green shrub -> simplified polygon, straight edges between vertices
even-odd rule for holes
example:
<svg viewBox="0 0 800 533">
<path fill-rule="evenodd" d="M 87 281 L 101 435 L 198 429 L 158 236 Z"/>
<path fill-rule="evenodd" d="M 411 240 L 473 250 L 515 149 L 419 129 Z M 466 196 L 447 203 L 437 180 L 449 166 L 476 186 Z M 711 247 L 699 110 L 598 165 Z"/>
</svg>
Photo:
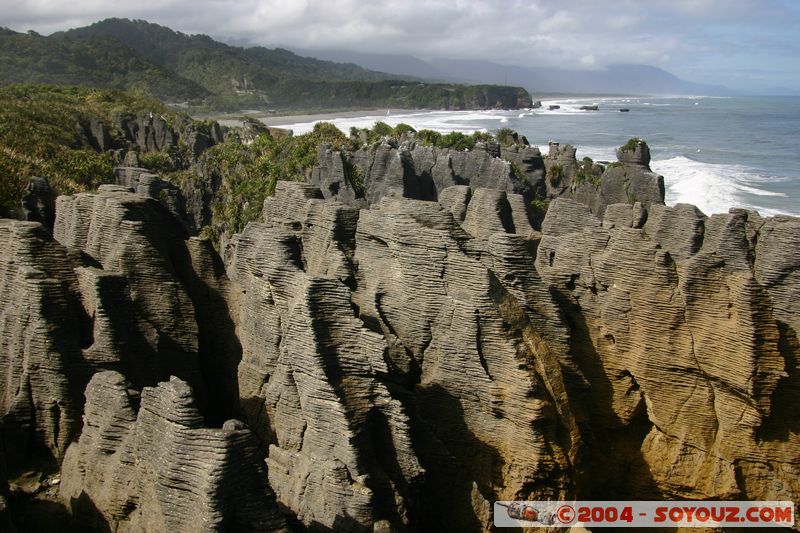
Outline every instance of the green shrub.
<svg viewBox="0 0 800 533">
<path fill-rule="evenodd" d="M 541 221 L 544 217 L 549 207 L 550 200 L 540 199 L 533 199 L 530 203 L 531 208 L 532 212 L 532 217 L 536 220 Z"/>
<path fill-rule="evenodd" d="M 594 174 L 581 168 L 572 179 L 572 184 L 577 186 L 587 182 L 595 186 L 600 185 L 601 181 L 600 176 Z"/>
<path fill-rule="evenodd" d="M 356 197 L 364 197 L 365 187 L 362 170 L 354 164 L 347 158 L 344 163 L 345 167 L 346 175 L 350 184 L 354 191 Z"/>
<path fill-rule="evenodd" d="M 111 182 L 113 163 L 109 154 L 95 152 L 86 136 L 85 129 L 90 120 L 100 121 L 109 128 L 112 139 L 121 139 L 122 133 L 113 127 L 114 117 L 121 114 L 134 115 L 154 112 L 171 119 L 175 114 L 158 101 L 141 92 L 103 91 L 79 87 L 35 85 L 14 85 L 0 88 L 0 205 L 11 206 L 18 204 L 29 176 L 40 176 L 46 178 L 57 195 L 95 189 L 99 184 Z"/>
<path fill-rule="evenodd" d="M 157 173 L 163 173 L 175 170 L 175 166 L 173 160 L 167 152 L 159 151 L 154 152 L 146 152 L 139 155 L 139 160 L 140 166 Z"/>
<path fill-rule="evenodd" d="M 426 146 L 437 146 L 440 139 L 442 135 L 438 132 L 428 129 L 423 129 L 418 131 L 416 137 L 417 141 L 421 143 Z"/>
<path fill-rule="evenodd" d="M 632 138 L 627 141 L 627 143 L 621 147 L 621 150 L 624 151 L 632 152 L 636 150 L 639 144 L 643 141 L 638 138 Z"/>
<path fill-rule="evenodd" d="M 472 138 L 475 143 L 480 142 L 489 143 L 487 142 L 492 142 L 496 139 L 489 132 L 483 131 L 477 131 L 472 134 Z"/>
<path fill-rule="evenodd" d="M 223 230 L 228 234 L 241 231 L 248 222 L 256 220 L 260 217 L 264 200 L 273 194 L 278 180 L 305 181 L 314 165 L 318 162 L 317 151 L 320 144 L 328 144 L 333 150 L 354 149 L 353 141 L 331 123 L 317 123 L 312 131 L 307 134 L 276 139 L 266 134 L 258 136 L 250 145 L 241 144 L 232 138 L 209 149 L 204 155 L 204 162 L 207 172 L 221 180 L 219 192 L 212 208 L 212 226 L 215 234 Z M 351 176 L 354 189 L 364 189 L 357 173 Z"/>
<path fill-rule="evenodd" d="M 497 141 L 504 145 L 510 145 L 515 143 L 517 138 L 517 133 L 513 130 L 509 128 L 503 128 L 498 131 L 496 135 Z"/>
<path fill-rule="evenodd" d="M 463 133 L 454 131 L 441 136 L 436 145 L 441 148 L 448 148 L 461 151 L 466 150 L 470 150 L 474 148 L 475 144 L 474 138 Z"/>
<path fill-rule="evenodd" d="M 550 166 L 547 172 L 548 179 L 551 185 L 556 185 L 560 182 L 564 175 L 564 170 L 561 164 L 555 164 Z"/>
<path fill-rule="evenodd" d="M 523 181 L 527 182 L 527 178 L 521 169 L 516 163 L 512 161 L 508 161 L 510 165 L 512 173 L 514 176 Z"/>
<path fill-rule="evenodd" d="M 380 121 L 375 123 L 372 129 L 372 133 L 374 133 L 378 138 L 386 136 L 392 136 L 394 132 L 393 128 L 384 122 Z"/>
<path fill-rule="evenodd" d="M 324 143 L 329 144 L 337 150 L 349 145 L 350 141 L 347 136 L 332 123 L 328 122 L 319 122 L 314 125 L 313 131 L 309 134 L 309 138 L 314 140 L 319 143 Z"/>
<path fill-rule="evenodd" d="M 399 139 L 403 134 L 410 133 L 416 133 L 416 130 L 411 126 L 407 124 L 403 123 L 399 123 L 393 130 L 393 136 Z"/>
</svg>

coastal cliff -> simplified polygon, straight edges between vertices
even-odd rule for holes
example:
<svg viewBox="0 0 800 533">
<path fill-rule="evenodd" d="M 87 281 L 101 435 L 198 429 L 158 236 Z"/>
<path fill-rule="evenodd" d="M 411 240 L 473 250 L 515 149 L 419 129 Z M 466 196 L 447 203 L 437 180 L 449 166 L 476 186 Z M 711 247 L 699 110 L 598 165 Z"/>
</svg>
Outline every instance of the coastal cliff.
<svg viewBox="0 0 800 533">
<path fill-rule="evenodd" d="M 800 495 L 799 403 L 800 219 L 736 209 L 709 217 L 690 205 L 665 206 L 663 178 L 650 170 L 648 144 L 637 138 L 620 147 L 612 164 L 575 159 L 576 148 L 551 142 L 546 155 L 513 132 L 445 135 L 383 125 L 345 135 L 328 124 L 297 137 L 251 124 L 233 130 L 176 117 L 80 108 L 76 130 L 47 141 L 58 157 L 34 160 L 4 137 L 0 157 L 14 169 L 64 173 L 18 180 L 25 186 L 5 198 L 0 239 L 0 527 L 30 526 L 33 515 L 44 526 L 99 531 L 489 531 L 496 500 L 621 499 L 797 500 Z M 91 179 L 60 162 L 90 161 Z M 98 99 L 78 93 L 83 104 Z"/>
<path fill-rule="evenodd" d="M 515 215 L 508 190 L 455 185 L 438 190 L 438 201 L 385 196 L 362 208 L 329 199 L 314 185 L 281 181 L 264 205 L 262 222 L 251 222 L 217 255 L 208 242 L 187 235 L 182 224 L 158 201 L 117 185 L 58 199 L 53 236 L 40 223 L 5 220 L 0 225 L 4 303 L 0 332 L 3 376 L 3 447 L 11 481 L 34 458 L 47 455 L 60 470 L 60 500 L 84 523 L 132 530 L 191 529 L 201 511 L 208 529 L 281 530 L 295 524 L 339 530 L 489 530 L 492 502 L 499 499 L 622 498 L 796 499 L 800 492 L 797 396 L 797 271 L 800 222 L 792 217 L 761 218 L 745 210 L 707 217 L 691 206 L 609 204 L 600 219 L 574 198 L 554 198 L 538 233 Z M 192 499 L 175 499 L 175 490 L 190 491 Z"/>
</svg>

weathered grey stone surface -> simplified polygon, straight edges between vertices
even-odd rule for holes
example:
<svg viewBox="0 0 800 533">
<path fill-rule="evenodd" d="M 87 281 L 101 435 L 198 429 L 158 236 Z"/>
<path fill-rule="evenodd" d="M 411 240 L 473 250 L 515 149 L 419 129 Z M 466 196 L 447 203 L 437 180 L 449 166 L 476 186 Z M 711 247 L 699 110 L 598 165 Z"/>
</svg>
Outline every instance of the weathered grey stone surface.
<svg viewBox="0 0 800 533">
<path fill-rule="evenodd" d="M 539 234 L 530 227 L 525 196 L 510 189 L 457 184 L 458 163 L 451 153 L 438 174 L 443 153 L 422 150 L 438 202 L 406 198 L 413 149 L 386 144 L 374 152 L 384 177 L 354 203 L 308 184 L 282 181 L 264 205 L 262 223 L 251 223 L 229 242 L 223 262 L 207 241 L 189 238 L 165 207 L 120 185 L 59 199 L 54 242 L 39 223 L 0 222 L 0 277 L 0 295 L 23 305 L 2 307 L 0 369 L 11 388 L 2 388 L 3 435 L 11 430 L 62 458 L 63 496 L 77 514 L 123 531 L 219 529 L 266 530 L 284 527 L 275 502 L 306 528 L 335 530 L 490 531 L 492 501 L 503 499 L 701 499 L 796 500 L 800 495 L 799 409 L 800 221 L 791 217 L 762 218 L 744 209 L 707 217 L 692 206 L 614 202 L 597 209 L 569 197 L 553 198 Z M 642 171 L 647 155 L 642 147 L 622 164 Z M 554 147 L 553 161 L 575 159 L 569 147 Z M 80 394 L 93 373 L 83 412 Z"/>
<path fill-rule="evenodd" d="M 208 201 L 201 187 L 197 188 L 188 183 L 182 188 L 163 180 L 159 176 L 144 168 L 122 166 L 114 168 L 115 183 L 120 186 L 128 188 L 137 193 L 157 200 L 169 210 L 184 226 L 188 232 L 195 233 L 208 219 L 207 211 L 211 208 L 207 205 Z"/>
<path fill-rule="evenodd" d="M 75 296 L 76 282 L 72 269 L 74 264 L 64 248 L 55 243 L 40 223 L 2 219 L 0 223 L 0 328 L 0 374 L 3 384 L 0 388 L 0 413 L 3 429 L 3 446 L 10 464 L 20 464 L 32 454 L 45 454 L 56 458 L 61 456 L 79 428 L 80 408 L 71 385 L 77 368 L 81 365 L 81 342 L 77 313 L 79 309 Z"/>
<path fill-rule="evenodd" d="M 402 141 L 386 138 L 380 144 L 362 148 L 354 152 L 333 151 L 327 146 L 320 147 L 318 155 L 319 162 L 311 174 L 310 183 L 320 189 L 325 198 L 333 198 L 358 207 L 377 204 L 383 197 L 400 197 L 421 200 L 436 200 L 449 187 L 469 185 L 474 189 L 483 188 L 497 190 L 516 195 L 508 198 L 514 205 L 514 222 L 526 227 L 533 222 L 538 229 L 540 220 L 534 220 L 528 207 L 534 199 L 570 198 L 585 204 L 595 216 L 602 218 L 607 206 L 616 203 L 641 204 L 644 208 L 665 203 L 663 178 L 649 169 L 649 147 L 641 140 L 633 151 L 618 150 L 619 164 L 606 166 L 575 160 L 576 147 L 550 142 L 548 155 L 544 158 L 538 148 L 529 146 L 524 138 L 506 144 L 478 142 L 471 152 L 420 145 L 412 138 Z"/>
<path fill-rule="evenodd" d="M 454 185 L 469 185 L 475 188 L 489 188 L 523 194 L 532 199 L 533 188 L 530 183 L 515 175 L 509 162 L 501 159 L 488 145 L 479 143 L 474 150 L 468 152 L 424 146 L 413 141 L 399 143 L 392 139 L 386 139 L 376 147 L 366 147 L 349 154 L 333 151 L 323 146 L 319 153 L 319 164 L 312 173 L 311 183 L 320 188 L 325 198 L 338 197 L 341 201 L 360 206 L 375 204 L 385 197 L 402 197 L 423 200 L 436 200 L 443 190 Z M 513 157 L 523 163 L 526 169 L 530 167 L 532 176 L 541 174 L 541 165 L 537 166 L 536 159 L 537 150 L 529 148 L 520 152 L 514 152 Z M 357 173 L 364 186 L 364 194 L 358 195 L 352 188 L 352 172 L 348 165 L 358 169 Z"/>
<path fill-rule="evenodd" d="M 467 208 L 467 212 L 462 227 L 475 238 L 485 238 L 493 233 L 502 232 L 516 233 L 510 204 L 504 191 L 480 188 L 474 191 Z"/>
<path fill-rule="evenodd" d="M 55 195 L 48 182 L 45 178 L 37 177 L 31 177 L 27 179 L 24 193 L 19 204 L 15 206 L 6 206 L 0 207 L 0 218 L 8 218 L 40 222 L 50 229 L 52 227 L 55 215 Z"/>
<path fill-rule="evenodd" d="M 191 299 L 178 273 L 189 259 L 181 229 L 167 211 L 154 200 L 132 193 L 103 190 L 96 194 L 83 193 L 70 197 L 59 197 L 57 201 L 57 215 L 54 237 L 67 248 L 90 256 L 106 272 L 119 274 L 127 280 L 132 317 L 124 313 L 125 320 L 132 318 L 136 326 L 133 331 L 120 328 L 128 334 L 125 357 L 136 358 L 137 362 L 129 378 L 139 386 L 175 375 L 187 380 L 201 396 L 204 388 L 202 381 L 198 350 L 198 325 Z"/>
<path fill-rule="evenodd" d="M 221 429 L 203 428 L 203 418 L 194 404 L 191 388 L 176 377 L 153 388 L 145 387 L 139 396 L 131 394 L 130 386 L 120 373 L 109 371 L 96 374 L 87 387 L 84 426 L 80 439 L 69 448 L 62 467 L 61 495 L 80 519 L 89 524 L 101 518 L 112 531 L 287 531 L 269 487 L 255 438 L 239 421 L 227 421 Z"/>
<path fill-rule="evenodd" d="M 605 460 L 605 468 L 619 468 L 616 460 L 608 461 L 610 451 L 632 464 L 629 476 L 620 478 L 620 486 L 599 476 L 590 480 L 597 490 L 623 490 L 625 494 L 649 495 L 672 498 L 741 498 L 750 499 L 791 498 L 798 494 L 798 433 L 782 430 L 797 413 L 787 397 L 797 397 L 796 326 L 781 321 L 779 302 L 761 272 L 790 272 L 798 254 L 787 250 L 797 241 L 797 219 L 772 219 L 758 230 L 758 245 L 777 246 L 768 256 L 775 266 L 761 270 L 753 263 L 748 237 L 748 214 L 744 211 L 704 218 L 691 205 L 669 208 L 654 206 L 643 229 L 594 227 L 570 233 L 549 233 L 547 219 L 536 262 L 537 270 L 555 292 L 564 312 L 581 317 L 572 330 L 572 359 L 592 388 L 574 404 L 580 415 L 592 420 L 596 439 L 590 442 L 591 465 Z M 769 241 L 776 230 L 779 238 Z"/>
<path fill-rule="evenodd" d="M 408 520 L 407 498 L 423 473 L 410 446 L 406 411 L 381 382 L 388 371 L 382 355 L 386 344 L 381 336 L 366 329 L 353 314 L 347 282 L 353 283 L 352 249 L 358 210 L 313 199 L 314 193 L 300 184 L 285 184 L 265 208 L 266 224 L 250 224 L 235 241 L 229 272 L 243 288 L 240 319 L 243 356 L 239 369 L 240 392 L 245 413 L 256 431 L 270 444 L 268 460 L 270 481 L 281 503 L 290 507 L 304 523 L 346 530 L 365 528 L 382 519 L 399 525 Z M 303 210 L 280 209 L 301 196 L 311 197 Z M 398 467 L 390 469 L 385 461 L 389 455 Z"/>
<path fill-rule="evenodd" d="M 565 235 L 583 229 L 595 228 L 601 226 L 600 222 L 590 211 L 586 205 L 571 199 L 555 199 L 550 204 L 547 215 L 542 224 L 542 233 L 549 235 Z"/>
<path fill-rule="evenodd" d="M 550 151 L 545 161 L 547 172 L 545 181 L 547 188 L 547 198 L 570 198 L 587 205 L 595 216 L 602 219 L 608 205 L 623 203 L 634 204 L 638 202 L 645 208 L 655 205 L 663 205 L 665 195 L 663 177 L 652 172 L 649 166 L 650 159 L 648 146 L 644 141 L 640 141 L 632 152 L 621 148 L 617 150 L 618 163 L 605 166 L 586 161 L 578 162 L 575 158 L 575 148 L 570 145 L 561 146 L 554 142 L 550 142 Z"/>
<path fill-rule="evenodd" d="M 91 354 L 106 352 L 108 357 L 117 357 L 125 369 L 125 376 L 138 387 L 151 385 L 175 375 L 188 382 L 198 396 L 198 401 L 207 416 L 216 421 L 229 417 L 237 411 L 236 368 L 241 352 L 229 310 L 227 281 L 222 263 L 208 244 L 196 239 L 187 239 L 182 227 L 164 207 L 153 199 L 104 185 L 97 194 L 84 193 L 58 199 L 55 238 L 68 249 L 81 254 L 102 269 L 102 273 L 84 272 L 85 286 L 82 296 L 89 317 L 96 304 L 109 311 L 110 335 L 117 337 L 118 349 L 90 346 L 86 350 Z M 98 330 L 92 337 L 105 343 L 106 335 Z M 96 329 L 106 323 L 95 320 L 92 327 Z"/>
</svg>

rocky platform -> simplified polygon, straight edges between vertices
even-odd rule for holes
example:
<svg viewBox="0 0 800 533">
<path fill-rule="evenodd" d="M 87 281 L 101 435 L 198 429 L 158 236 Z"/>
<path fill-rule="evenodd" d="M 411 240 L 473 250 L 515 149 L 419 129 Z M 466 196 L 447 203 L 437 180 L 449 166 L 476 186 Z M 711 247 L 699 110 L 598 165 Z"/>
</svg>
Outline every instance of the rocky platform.
<svg viewBox="0 0 800 533">
<path fill-rule="evenodd" d="M 764 218 L 742 210 L 707 217 L 689 205 L 609 203 L 600 210 L 570 198 L 554 198 L 538 232 L 520 212 L 514 187 L 443 182 L 429 201 L 378 193 L 368 208 L 310 184 L 279 182 L 275 195 L 265 202 L 262 221 L 251 223 L 217 255 L 209 243 L 187 235 L 182 224 L 159 202 L 120 185 L 58 199 L 53 236 L 39 222 L 0 221 L 0 353 L 3 474 L 13 480 L 44 456 L 61 472 L 60 500 L 86 528 L 121 531 L 198 530 L 489 531 L 492 502 L 499 499 L 800 499 L 799 370 L 800 220 L 789 217 Z M 0 498 L 8 494 L 6 479 L 0 479 Z M 645 153 L 622 165 L 641 165 Z"/>
</svg>

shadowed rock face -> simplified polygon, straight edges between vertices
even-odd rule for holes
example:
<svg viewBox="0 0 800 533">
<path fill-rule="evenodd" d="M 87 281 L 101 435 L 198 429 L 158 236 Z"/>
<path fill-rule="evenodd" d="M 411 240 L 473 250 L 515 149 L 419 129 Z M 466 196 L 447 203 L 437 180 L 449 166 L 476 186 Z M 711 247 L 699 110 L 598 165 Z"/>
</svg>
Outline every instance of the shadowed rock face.
<svg viewBox="0 0 800 533">
<path fill-rule="evenodd" d="M 586 225 L 575 232 L 544 231 L 535 266 L 565 312 L 580 319 L 573 331 L 571 364 L 580 369 L 584 379 L 592 385 L 581 401 L 575 401 L 598 437 L 586 448 L 599 459 L 609 453 L 608 436 L 618 432 L 635 432 L 638 437 L 623 450 L 633 466 L 629 477 L 621 478 L 620 489 L 639 498 L 644 494 L 674 498 L 719 498 L 770 499 L 793 498 L 798 494 L 798 434 L 792 430 L 796 408 L 787 406 L 787 397 L 797 392 L 797 326 L 786 312 L 797 313 L 797 298 L 790 303 L 786 298 L 791 282 L 769 283 L 796 268 L 797 251 L 788 252 L 800 235 L 796 219 L 770 219 L 767 223 L 751 213 L 739 211 L 707 218 L 690 205 L 670 208 L 655 206 L 641 230 L 624 224 Z M 574 207 L 556 201 L 545 222 Z M 598 489 L 607 486 L 609 480 L 591 478 Z"/>
<path fill-rule="evenodd" d="M 310 183 L 318 187 L 325 198 L 336 198 L 342 202 L 360 207 L 376 204 L 386 197 L 432 201 L 442 200 L 441 193 L 453 186 L 470 186 L 474 189 L 490 189 L 506 192 L 513 207 L 515 220 L 527 220 L 525 225 L 541 223 L 530 210 L 530 203 L 534 200 L 569 198 L 585 204 L 595 216 L 602 218 L 607 207 L 614 204 L 639 202 L 646 208 L 652 205 L 664 205 L 664 178 L 651 171 L 649 149 L 645 141 L 639 141 L 633 149 L 620 148 L 617 152 L 618 162 L 613 165 L 602 165 L 575 159 L 575 147 L 551 142 L 547 156 L 543 156 L 537 147 L 529 146 L 524 138 L 502 146 L 497 143 L 476 143 L 475 150 L 463 151 L 419 145 L 411 136 L 401 142 L 387 137 L 379 144 L 350 152 L 335 151 L 323 144 L 318 151 L 318 164 L 311 173 Z"/>
<path fill-rule="evenodd" d="M 79 519 L 86 523 L 98 520 L 107 523 L 111 531 L 119 527 L 132 531 L 283 531 L 285 526 L 268 485 L 255 438 L 239 421 L 227 421 L 220 430 L 203 428 L 203 418 L 195 406 L 191 388 L 176 377 L 153 388 L 145 387 L 139 397 L 132 397 L 129 386 L 119 372 L 107 371 L 96 374 L 87 387 L 84 429 L 78 442 L 71 446 L 63 462 L 61 493 Z"/>
<path fill-rule="evenodd" d="M 10 465 L 18 465 L 31 451 L 60 458 L 79 428 L 80 408 L 76 393 L 80 394 L 72 384 L 81 365 L 81 333 L 78 321 L 79 304 L 75 295 L 77 287 L 73 261 L 62 247 L 55 243 L 40 223 L 0 219 L 0 289 L 2 304 L 0 311 L 0 369 L 3 385 L 0 389 L 0 414 L 2 418 L 4 446 Z"/>
<path fill-rule="evenodd" d="M 546 497 L 566 494 L 569 454 L 579 441 L 567 404 L 556 359 L 494 273 L 483 264 L 487 245 L 474 240 L 444 207 L 434 202 L 386 199 L 372 209 L 359 211 L 341 204 L 312 198 L 298 205 L 296 198 L 309 195 L 307 186 L 284 182 L 265 206 L 265 224 L 251 224 L 234 240 L 228 272 L 243 289 L 240 312 L 243 355 L 238 378 L 246 415 L 256 431 L 269 442 L 269 477 L 279 501 L 296 512 L 302 521 L 334 528 L 367 527 L 383 520 L 398 527 L 483 527 L 488 523 L 490 502 L 500 496 Z M 465 207 L 468 222 L 506 198 L 480 188 Z M 524 238 L 506 244 L 508 254 L 533 261 Z M 439 514 L 442 505 L 466 511 L 449 526 Z M 561 413 L 568 431 L 563 444 L 558 440 L 559 425 L 553 413 Z M 552 486 L 535 487 L 550 478 Z"/>
<path fill-rule="evenodd" d="M 798 331 L 800 221 L 790 217 L 763 218 L 743 210 L 707 217 L 689 205 L 606 204 L 601 221 L 584 202 L 554 198 L 538 233 L 531 227 L 514 190 L 474 188 L 462 183 L 435 189 L 437 202 L 384 194 L 367 208 L 326 198 L 326 192 L 308 184 L 281 181 L 265 203 L 263 221 L 250 224 L 223 249 L 224 264 L 205 240 L 187 239 L 179 222 L 159 203 L 118 186 L 58 199 L 54 241 L 39 223 L 0 221 L 0 291 L 4 300 L 21 304 L 2 307 L 0 368 L 5 384 L 0 397 L 5 441 L 46 451 L 61 463 L 62 497 L 77 516 L 102 531 L 280 530 L 285 525 L 275 503 L 306 527 L 338 530 L 489 531 L 492 502 L 499 499 L 797 499 L 800 494 Z"/>
</svg>

